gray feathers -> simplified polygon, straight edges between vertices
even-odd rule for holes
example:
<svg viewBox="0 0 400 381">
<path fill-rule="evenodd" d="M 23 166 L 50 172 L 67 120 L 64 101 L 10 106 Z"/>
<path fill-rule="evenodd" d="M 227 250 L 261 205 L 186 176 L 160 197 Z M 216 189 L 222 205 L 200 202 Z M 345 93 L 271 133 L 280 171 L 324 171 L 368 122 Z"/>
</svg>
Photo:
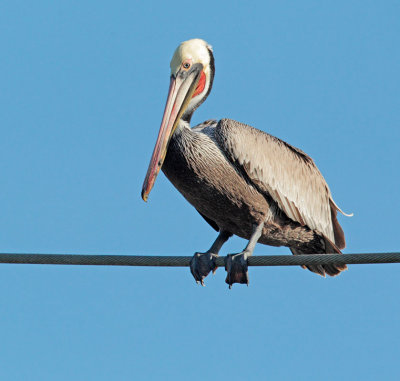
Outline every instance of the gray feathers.
<svg viewBox="0 0 400 381">
<path fill-rule="evenodd" d="M 223 119 L 218 122 L 211 120 L 190 129 L 187 123 L 182 122 L 172 137 L 162 169 L 169 179 L 182 194 L 213 227 L 249 239 L 254 225 L 265 222 L 259 242 L 267 245 L 290 247 L 294 254 L 318 253 L 340 253 L 340 249 L 345 246 L 344 234 L 337 220 L 336 215 L 339 209 L 333 201 L 328 185 L 310 157 L 300 150 L 268 134 L 249 126 L 232 120 Z M 321 275 L 336 275 L 346 267 L 333 265 L 308 268 Z"/>
<path fill-rule="evenodd" d="M 247 125 L 228 119 L 222 119 L 218 124 L 215 135 L 220 148 L 225 152 L 234 165 L 241 166 L 251 180 L 261 192 L 270 195 L 288 217 L 294 221 L 319 231 L 338 245 L 339 248 L 344 248 L 345 244 L 344 235 L 336 218 L 336 206 L 333 201 L 328 185 L 311 158 L 302 151 L 271 135 Z"/>
</svg>

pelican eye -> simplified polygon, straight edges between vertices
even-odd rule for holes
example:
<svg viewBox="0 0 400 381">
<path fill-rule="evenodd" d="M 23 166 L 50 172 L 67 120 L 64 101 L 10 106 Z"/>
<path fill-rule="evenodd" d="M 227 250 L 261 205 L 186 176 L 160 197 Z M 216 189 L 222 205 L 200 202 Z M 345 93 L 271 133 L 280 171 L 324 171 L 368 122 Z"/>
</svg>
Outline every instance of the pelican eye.
<svg viewBox="0 0 400 381">
<path fill-rule="evenodd" d="M 189 69 L 191 65 L 190 62 L 184 62 L 182 65 L 182 66 L 185 70 Z"/>
</svg>

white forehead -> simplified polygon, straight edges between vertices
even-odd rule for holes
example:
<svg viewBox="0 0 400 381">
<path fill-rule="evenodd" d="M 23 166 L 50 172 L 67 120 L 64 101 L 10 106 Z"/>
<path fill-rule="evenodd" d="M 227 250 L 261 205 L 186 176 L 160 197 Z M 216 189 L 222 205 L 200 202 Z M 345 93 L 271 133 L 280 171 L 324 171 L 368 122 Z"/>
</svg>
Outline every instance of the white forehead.
<svg viewBox="0 0 400 381">
<path fill-rule="evenodd" d="M 212 47 L 205 41 L 201 39 L 193 39 L 186 41 L 182 42 L 175 51 L 172 59 L 170 65 L 172 72 L 175 72 L 177 68 L 181 65 L 183 61 L 187 59 L 191 59 L 193 63 L 201 63 L 205 66 L 208 66 L 210 62 L 210 56 L 208 50 L 209 48 L 212 52 Z"/>
</svg>

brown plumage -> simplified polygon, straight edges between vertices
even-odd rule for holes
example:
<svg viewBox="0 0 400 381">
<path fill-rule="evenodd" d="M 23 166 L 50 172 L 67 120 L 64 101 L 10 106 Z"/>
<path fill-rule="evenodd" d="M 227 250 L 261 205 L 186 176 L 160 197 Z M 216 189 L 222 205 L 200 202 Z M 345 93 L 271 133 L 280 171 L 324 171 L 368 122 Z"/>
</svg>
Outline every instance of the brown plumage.
<svg viewBox="0 0 400 381">
<path fill-rule="evenodd" d="M 262 234 L 258 242 L 274 246 L 288 246 L 294 254 L 323 253 L 339 253 L 345 245 L 344 234 L 336 218 L 338 208 L 332 198 L 328 185 L 310 157 L 300 150 L 266 133 L 241 123 L 226 118 L 220 121 L 208 124 L 204 127 L 182 128 L 173 135 L 162 169 L 168 178 L 186 199 L 204 216 L 218 227 L 246 239 L 250 239 L 253 224 L 265 221 Z M 343 265 L 324 265 L 322 266 L 309 266 L 310 270 L 322 275 L 336 275 L 347 267 Z"/>
<path fill-rule="evenodd" d="M 234 234 L 250 241 L 242 253 L 229 256 L 226 267 L 228 272 L 227 283 L 248 283 L 247 268 L 247 256 L 252 254 L 255 244 L 259 242 L 268 245 L 289 247 L 293 254 L 328 253 L 339 253 L 345 246 L 345 237 L 337 218 L 337 211 L 342 212 L 333 200 L 329 187 L 312 159 L 302 151 L 281 140 L 255 128 L 229 119 L 207 121 L 191 129 L 189 123 L 194 110 L 203 102 L 210 92 L 214 76 L 214 60 L 211 47 L 202 40 L 190 40 L 181 44 L 176 51 L 171 62 L 171 86 L 160 131 L 142 190 L 142 198 L 146 200 L 160 168 L 177 189 L 220 234 L 210 249 L 205 253 L 196 253 L 192 260 L 191 271 L 197 281 L 202 283 L 209 271 L 216 269 L 213 260 L 226 240 Z M 334 264 L 307 267 L 312 271 L 321 275 L 336 275 L 348 267 Z"/>
</svg>

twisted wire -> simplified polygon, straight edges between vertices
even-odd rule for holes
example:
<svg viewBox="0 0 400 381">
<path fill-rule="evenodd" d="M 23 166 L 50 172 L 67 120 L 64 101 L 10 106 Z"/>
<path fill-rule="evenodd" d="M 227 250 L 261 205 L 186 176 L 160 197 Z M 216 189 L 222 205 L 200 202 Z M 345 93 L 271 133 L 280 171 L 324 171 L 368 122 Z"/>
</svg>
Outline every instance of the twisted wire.
<svg viewBox="0 0 400 381">
<path fill-rule="evenodd" d="M 186 267 L 190 265 L 191 256 L 149 256 L 127 255 L 91 255 L 69 254 L 26 254 L 2 253 L 0 256 L 0 263 L 17 264 L 42 264 L 65 265 L 88 265 L 119 266 L 151 266 L 174 267 Z M 336 264 L 355 264 L 400 263 L 400 252 L 389 252 L 387 253 L 337 254 L 319 254 L 295 255 L 280 255 L 252 256 L 248 258 L 248 266 L 284 266 L 307 265 Z M 218 257 L 216 260 L 216 266 L 224 266 L 226 257 Z"/>
</svg>

